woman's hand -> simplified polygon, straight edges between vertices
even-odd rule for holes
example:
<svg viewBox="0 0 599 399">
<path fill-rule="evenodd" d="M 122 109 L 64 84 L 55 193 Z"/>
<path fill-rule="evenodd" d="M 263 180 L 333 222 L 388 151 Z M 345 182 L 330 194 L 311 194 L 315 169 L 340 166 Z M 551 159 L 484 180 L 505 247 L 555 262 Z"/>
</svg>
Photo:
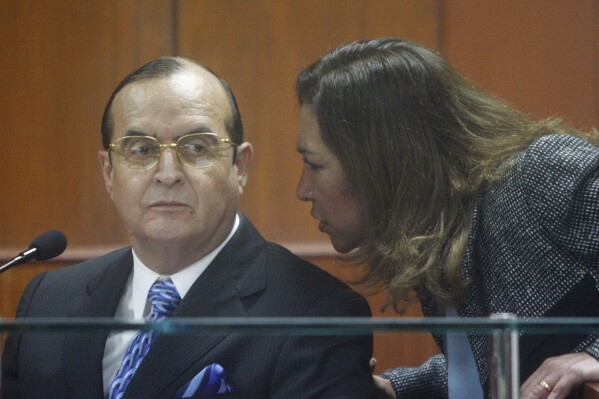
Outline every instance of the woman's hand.
<svg viewBox="0 0 599 399">
<path fill-rule="evenodd" d="M 373 375 L 373 381 L 377 391 L 377 399 L 396 399 L 395 393 L 389 380 L 384 378 L 377 375 Z M 369 364 L 372 373 L 376 366 L 376 359 L 372 357 Z"/>
<path fill-rule="evenodd" d="M 395 393 L 389 380 L 384 378 L 377 375 L 373 375 L 374 384 L 377 390 L 377 399 L 396 399 Z"/>
<path fill-rule="evenodd" d="M 520 399 L 559 399 L 566 398 L 572 390 L 574 388 L 586 382 L 595 381 L 599 381 L 599 361 L 588 354 L 584 353 L 575 353 L 549 358 L 545 360 L 542 364 L 525 382 L 520 389 Z"/>
</svg>

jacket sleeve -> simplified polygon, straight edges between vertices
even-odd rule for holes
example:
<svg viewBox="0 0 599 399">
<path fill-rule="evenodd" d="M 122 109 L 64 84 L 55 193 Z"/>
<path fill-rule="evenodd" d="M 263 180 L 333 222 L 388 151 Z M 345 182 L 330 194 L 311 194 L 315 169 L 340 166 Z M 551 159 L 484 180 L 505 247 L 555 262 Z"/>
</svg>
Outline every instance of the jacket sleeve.
<svg viewBox="0 0 599 399">
<path fill-rule="evenodd" d="M 544 166 L 543 179 L 538 178 L 534 173 L 530 173 L 529 180 L 534 183 L 529 185 L 529 196 L 542 199 L 544 201 L 531 201 L 532 210 L 538 215 L 538 219 L 555 244 L 587 266 L 599 290 L 599 148 L 578 138 L 566 136 L 548 136 L 537 141 L 526 154 L 532 162 Z M 576 349 L 582 350 L 599 360 L 599 339 L 593 336 Z"/>
<path fill-rule="evenodd" d="M 18 362 L 20 341 L 20 333 L 16 331 L 8 334 L 6 341 L 4 350 L 2 353 L 2 367 L 1 386 L 0 397 L 5 398 L 12 398 L 17 399 L 21 397 L 19 391 L 19 366 Z M 27 316 L 29 305 L 36 289 L 46 273 L 42 273 L 35 277 L 28 285 L 23 293 L 17 309 L 16 317 L 18 318 Z"/>
<path fill-rule="evenodd" d="M 340 335 L 321 334 L 317 335 L 292 335 L 287 338 L 276 365 L 269 397 L 273 399 L 294 398 L 345 399 L 366 399 L 375 398 L 375 389 L 369 365 L 369 361 L 372 356 L 372 335 Z M 366 301 L 356 295 L 350 295 L 339 301 L 333 316 L 370 317 L 370 310 Z M 331 309 L 327 308 L 317 312 L 320 316 L 331 315 Z"/>
<path fill-rule="evenodd" d="M 445 399 L 447 396 L 447 368 L 445 355 L 439 354 L 432 357 L 419 367 L 401 367 L 388 370 L 382 373 L 381 376 L 390 380 L 397 397 L 400 398 L 412 398 Z"/>
<path fill-rule="evenodd" d="M 532 166 L 524 170 L 528 202 L 530 209 L 553 242 L 576 259 L 584 260 L 595 273 L 599 267 L 599 148 L 578 138 L 569 136 L 548 136 L 538 140 L 526 152 L 524 164 Z M 538 172 L 542 167 L 542 173 Z"/>
</svg>

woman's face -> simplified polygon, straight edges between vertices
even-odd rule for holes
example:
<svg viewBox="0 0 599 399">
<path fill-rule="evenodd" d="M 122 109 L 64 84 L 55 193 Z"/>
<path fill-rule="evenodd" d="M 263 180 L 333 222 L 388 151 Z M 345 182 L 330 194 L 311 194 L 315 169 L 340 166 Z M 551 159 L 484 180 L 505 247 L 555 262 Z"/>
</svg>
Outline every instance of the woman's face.
<svg viewBox="0 0 599 399">
<path fill-rule="evenodd" d="M 319 230 L 329 235 L 332 244 L 337 252 L 346 253 L 358 247 L 362 244 L 365 228 L 359 208 L 352 196 L 348 180 L 337 157 L 331 153 L 322 140 L 316 116 L 311 107 L 305 105 L 301 107 L 299 122 L 299 130 L 297 138 L 297 151 L 302 155 L 304 164 L 302 174 L 296 190 L 296 195 L 301 201 L 312 201 L 311 215 L 319 221 Z"/>
</svg>

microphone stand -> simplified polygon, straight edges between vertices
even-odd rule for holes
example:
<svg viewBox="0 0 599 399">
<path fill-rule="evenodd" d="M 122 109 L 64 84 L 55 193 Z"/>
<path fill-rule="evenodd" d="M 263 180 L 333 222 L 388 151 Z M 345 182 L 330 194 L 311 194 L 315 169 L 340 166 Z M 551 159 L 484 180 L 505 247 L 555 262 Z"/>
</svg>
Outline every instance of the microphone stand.
<svg viewBox="0 0 599 399">
<path fill-rule="evenodd" d="M 36 255 L 37 250 L 38 252 L 37 248 L 30 248 L 20 254 L 9 262 L 1 266 L 0 267 L 0 273 L 2 273 L 12 267 L 25 262 L 30 258 Z"/>
</svg>

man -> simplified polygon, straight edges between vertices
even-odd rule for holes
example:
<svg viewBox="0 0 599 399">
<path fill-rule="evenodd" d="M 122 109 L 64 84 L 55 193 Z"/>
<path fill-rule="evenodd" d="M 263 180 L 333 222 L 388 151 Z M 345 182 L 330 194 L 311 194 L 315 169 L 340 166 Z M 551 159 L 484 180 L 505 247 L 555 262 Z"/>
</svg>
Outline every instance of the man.
<svg viewBox="0 0 599 399">
<path fill-rule="evenodd" d="M 102 125 L 104 151 L 99 154 L 106 188 L 130 234 L 132 246 L 71 267 L 36 276 L 24 293 L 17 313 L 19 317 L 115 317 L 157 320 L 172 317 L 369 316 L 368 303 L 343 284 L 279 246 L 265 241 L 238 209 L 254 150 L 244 139 L 240 116 L 233 95 L 225 82 L 206 69 L 186 59 L 170 57 L 152 61 L 127 76 L 116 89 L 106 107 Z M 220 392 L 219 397 L 258 398 L 368 398 L 374 394 L 368 364 L 372 346 L 371 337 L 290 336 L 232 333 L 174 335 L 116 331 L 110 334 L 10 334 L 3 357 L 2 398 L 144 398 L 207 397 Z"/>
</svg>

